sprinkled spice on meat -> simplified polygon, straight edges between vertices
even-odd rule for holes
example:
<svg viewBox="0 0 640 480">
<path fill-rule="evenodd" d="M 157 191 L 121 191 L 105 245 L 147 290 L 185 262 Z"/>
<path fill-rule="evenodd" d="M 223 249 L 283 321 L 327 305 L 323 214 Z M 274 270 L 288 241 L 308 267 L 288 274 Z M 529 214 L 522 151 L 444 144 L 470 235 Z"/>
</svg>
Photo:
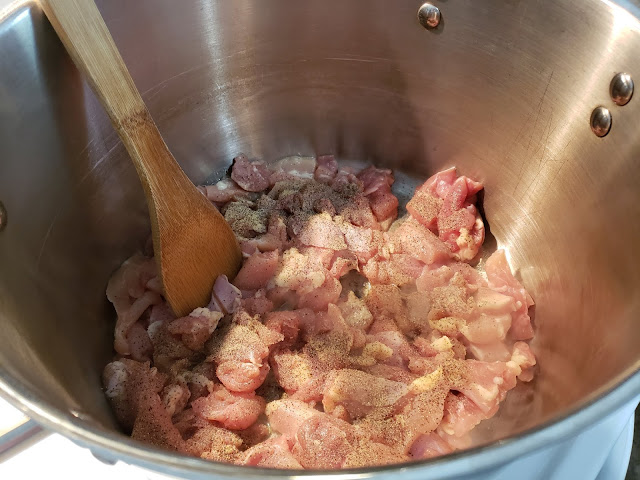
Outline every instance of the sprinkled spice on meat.
<svg viewBox="0 0 640 480">
<path fill-rule="evenodd" d="M 132 437 L 154 446 L 210 460 L 265 467 L 295 469 L 338 469 L 390 464 L 444 455 L 471 444 L 470 433 L 478 423 L 493 416 L 510 389 L 533 378 L 536 359 L 527 342 L 534 334 L 528 311 L 534 301 L 511 272 L 504 250 L 498 250 L 486 260 L 483 274 L 471 266 L 484 241 L 484 224 L 475 202 L 483 185 L 450 169 L 437 173 L 420 186 L 406 206 L 407 216 L 397 219 L 399 202 L 393 192 L 394 172 L 372 166 L 362 170 L 341 166 L 333 156 L 288 157 L 271 165 L 240 155 L 235 158 L 230 177 L 199 189 L 223 214 L 238 238 L 245 261 L 234 280 L 221 276 L 216 280 L 209 305 L 176 319 L 162 295 L 153 259 L 136 253 L 110 279 L 106 292 L 117 313 L 114 337 L 115 359 L 103 369 L 104 391 L 121 426 Z"/>
</svg>

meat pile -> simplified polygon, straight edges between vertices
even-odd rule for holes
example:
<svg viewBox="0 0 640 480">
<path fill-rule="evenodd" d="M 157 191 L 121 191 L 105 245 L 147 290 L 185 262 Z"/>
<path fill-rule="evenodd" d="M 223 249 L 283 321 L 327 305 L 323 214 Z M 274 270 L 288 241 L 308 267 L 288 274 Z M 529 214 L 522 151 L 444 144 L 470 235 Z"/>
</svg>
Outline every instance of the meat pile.
<svg viewBox="0 0 640 480">
<path fill-rule="evenodd" d="M 267 467 L 298 469 L 333 469 L 387 464 L 442 455 L 470 445 L 470 432 L 480 421 L 493 417 L 510 388 L 533 377 L 534 356 L 526 342 L 534 336 L 528 311 L 534 301 L 511 273 L 504 251 L 498 250 L 484 263 L 485 275 L 467 263 L 476 257 L 484 239 L 484 224 L 474 203 L 482 185 L 449 169 L 436 174 L 416 190 L 404 218 L 397 220 L 398 200 L 390 190 L 394 181 L 392 171 L 370 167 L 360 171 L 340 166 L 331 155 L 316 158 L 290 157 L 270 166 L 242 155 L 235 158 L 230 177 L 199 189 L 219 208 L 235 232 L 245 257 L 241 270 L 231 283 L 224 275 L 216 280 L 210 304 L 176 319 L 163 297 L 153 258 L 138 254 L 125 262 L 108 283 L 107 294 L 117 313 L 114 344 L 117 356 L 103 371 L 104 390 L 123 428 L 141 442 L 212 460 Z"/>
</svg>

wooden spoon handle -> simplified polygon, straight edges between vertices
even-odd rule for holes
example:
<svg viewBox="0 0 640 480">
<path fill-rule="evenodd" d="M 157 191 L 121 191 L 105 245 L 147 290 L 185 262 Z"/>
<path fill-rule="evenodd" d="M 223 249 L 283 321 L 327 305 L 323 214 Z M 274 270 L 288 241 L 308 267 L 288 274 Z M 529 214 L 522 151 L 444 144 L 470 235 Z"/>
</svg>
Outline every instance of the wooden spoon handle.
<svg viewBox="0 0 640 480">
<path fill-rule="evenodd" d="M 138 171 L 148 198 L 161 192 L 167 180 L 193 188 L 189 180 L 173 158 L 150 115 L 93 0 L 42 0 L 41 4 L 48 18 L 77 66 L 86 77 L 103 105 L 129 153 Z M 149 207 L 153 210 L 154 206 L 150 203 Z"/>
</svg>

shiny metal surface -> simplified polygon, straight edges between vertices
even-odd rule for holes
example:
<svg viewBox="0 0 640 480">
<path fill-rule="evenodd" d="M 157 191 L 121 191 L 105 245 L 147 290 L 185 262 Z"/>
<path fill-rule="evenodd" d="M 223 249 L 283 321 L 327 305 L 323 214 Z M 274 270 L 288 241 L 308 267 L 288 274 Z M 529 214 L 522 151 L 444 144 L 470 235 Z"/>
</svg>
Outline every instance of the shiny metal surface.
<svg viewBox="0 0 640 480">
<path fill-rule="evenodd" d="M 608 87 L 615 72 L 640 75 L 640 10 L 630 2 L 603 0 L 546 0 L 533 5 L 527 0 L 433 0 L 446 18 L 431 36 L 415 19 L 421 1 L 356 0 L 327 4 L 326 0 L 222 1 L 104 0 L 98 5 L 147 104 L 170 148 L 194 183 L 220 178 L 238 151 L 270 161 L 289 154 L 334 153 L 340 157 L 392 167 L 417 180 L 451 164 L 485 183 L 484 208 L 491 234 L 489 244 L 508 248 L 511 263 L 536 300 L 534 349 L 539 357 L 539 378 L 511 393 L 496 419 L 480 425 L 476 448 L 441 459 L 397 467 L 330 474 L 342 478 L 364 478 L 391 471 L 405 478 L 469 478 L 566 438 L 635 398 L 640 390 L 640 249 L 640 205 L 637 186 L 640 182 L 640 104 L 633 102 L 615 112 L 615 126 L 604 139 L 594 136 L 587 123 L 595 105 L 611 106 Z M 117 458 L 192 478 L 268 478 L 284 473 L 217 464 L 170 454 L 133 442 L 117 431 L 100 388 L 100 370 L 110 358 L 114 315 L 103 293 L 111 271 L 146 241 L 149 226 L 142 191 L 131 164 L 96 99 L 83 82 L 35 3 L 18 1 L 0 17 L 0 195 L 12 217 L 0 239 L 0 392 L 34 418 L 108 459 Z"/>
<path fill-rule="evenodd" d="M 606 107 L 599 106 L 594 109 L 591 115 L 590 120 L 590 125 L 592 130 L 595 135 L 599 137 L 603 137 L 607 135 L 611 129 L 612 123 L 612 116 L 610 111 Z"/>
<path fill-rule="evenodd" d="M 437 27 L 440 23 L 441 17 L 441 12 L 437 7 L 430 3 L 425 3 L 418 9 L 418 19 L 422 26 L 428 29 L 432 29 Z"/>
<path fill-rule="evenodd" d="M 630 75 L 625 73 L 617 73 L 611 81 L 610 90 L 610 94 L 612 99 L 617 105 L 622 106 L 626 105 L 630 100 L 634 91 L 634 83 Z"/>
</svg>

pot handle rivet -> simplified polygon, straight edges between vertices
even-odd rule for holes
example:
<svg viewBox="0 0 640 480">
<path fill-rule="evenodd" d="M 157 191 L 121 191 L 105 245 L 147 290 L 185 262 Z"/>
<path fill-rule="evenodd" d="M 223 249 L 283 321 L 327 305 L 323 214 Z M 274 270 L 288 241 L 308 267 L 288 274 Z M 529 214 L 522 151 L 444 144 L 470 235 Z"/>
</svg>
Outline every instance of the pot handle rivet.
<svg viewBox="0 0 640 480">
<path fill-rule="evenodd" d="M 418 19 L 420 23 L 424 28 L 429 29 L 435 29 L 440 24 L 441 20 L 441 14 L 440 9 L 430 3 L 425 3 L 418 9 Z"/>
<path fill-rule="evenodd" d="M 630 75 L 625 73 L 618 73 L 613 78 L 610 85 L 610 94 L 612 99 L 617 105 L 622 106 L 626 105 L 631 99 L 634 89 L 634 83 Z"/>
<path fill-rule="evenodd" d="M 603 137 L 607 135 L 611 129 L 612 121 L 612 117 L 610 112 L 606 107 L 599 106 L 594 109 L 591 115 L 590 122 L 591 128 L 594 134 L 599 137 Z"/>
</svg>

